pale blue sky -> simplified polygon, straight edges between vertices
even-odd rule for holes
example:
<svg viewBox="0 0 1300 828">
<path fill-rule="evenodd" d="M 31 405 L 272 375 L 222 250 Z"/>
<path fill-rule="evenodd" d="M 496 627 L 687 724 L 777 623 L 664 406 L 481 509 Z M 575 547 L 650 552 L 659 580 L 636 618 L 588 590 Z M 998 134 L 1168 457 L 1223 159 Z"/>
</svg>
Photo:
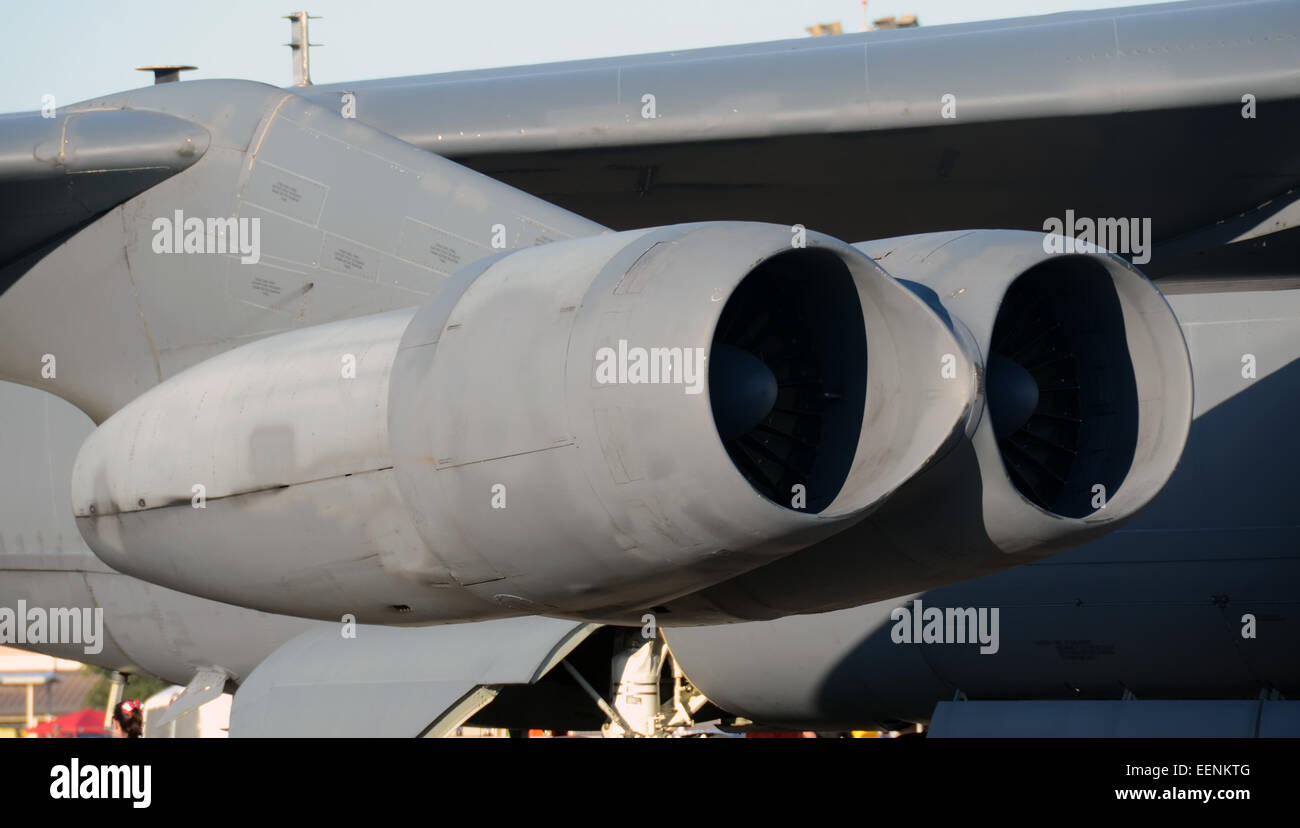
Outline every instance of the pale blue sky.
<svg viewBox="0 0 1300 828">
<path fill-rule="evenodd" d="M 311 23 L 312 41 L 327 44 L 312 51 L 312 80 L 323 83 L 805 37 L 803 26 L 840 19 L 846 31 L 858 31 L 863 17 L 859 0 L 549 0 L 459 0 L 455 2 L 387 0 L 304 0 L 307 10 L 324 18 Z M 133 67 L 152 63 L 186 63 L 201 67 L 186 78 L 237 77 L 286 86 L 291 80 L 288 22 L 279 16 L 302 7 L 256 0 L 7 0 L 3 12 L 4 37 L 0 41 L 0 112 L 40 109 L 42 94 L 54 94 L 59 105 L 148 84 L 152 78 Z M 1133 5 L 1105 0 L 869 0 L 871 17 L 917 13 L 923 26 L 1063 11 Z"/>
</svg>

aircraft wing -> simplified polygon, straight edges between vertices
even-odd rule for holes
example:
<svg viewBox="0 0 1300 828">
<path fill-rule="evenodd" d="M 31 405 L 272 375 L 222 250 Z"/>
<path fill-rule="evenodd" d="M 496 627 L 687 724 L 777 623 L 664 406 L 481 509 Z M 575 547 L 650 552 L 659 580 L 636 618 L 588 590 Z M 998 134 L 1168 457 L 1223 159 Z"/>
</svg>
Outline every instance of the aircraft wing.
<svg viewBox="0 0 1300 828">
<path fill-rule="evenodd" d="M 1151 216 L 1158 241 L 1178 240 L 1177 253 L 1222 245 L 1222 234 L 1195 232 L 1266 205 L 1253 224 L 1274 232 L 1294 226 L 1289 214 L 1279 224 L 1267 207 L 1300 183 L 1300 151 L 1287 139 L 1300 123 L 1297 92 L 1300 8 L 1279 0 L 1188 2 L 529 66 L 315 86 L 292 90 L 337 113 L 347 105 L 358 120 L 617 230 L 691 220 L 736 219 L 797 223 L 852 240 L 981 226 L 1041 230 L 1044 218 L 1071 209 L 1080 215 Z M 160 112 L 130 111 L 118 95 L 43 118 L 40 113 L 0 117 L 0 185 L 5 221 L 0 236 L 0 293 L 26 268 L 16 259 L 196 161 L 210 140 L 204 126 Z"/>
<path fill-rule="evenodd" d="M 82 109 L 70 111 L 0 116 L 0 262 L 10 266 L 0 269 L 0 294 L 23 270 L 12 265 L 89 222 L 110 208 L 142 192 L 195 163 L 209 147 L 210 135 L 202 125 L 162 113 L 116 109 Z"/>
<path fill-rule="evenodd" d="M 1257 207 L 1300 184 L 1300 150 L 1290 138 L 1300 124 L 1299 7 L 1287 1 L 1165 4 L 654 54 L 312 87 L 303 94 L 336 110 L 349 92 L 358 119 L 619 230 L 678 221 L 744 218 L 805 226 L 851 240 L 978 227 L 1042 230 L 1045 218 L 1073 209 L 1078 216 L 1148 216 L 1160 243 Z"/>
<path fill-rule="evenodd" d="M 1154 243 L 1170 242 L 1170 253 L 1145 269 L 1153 277 L 1181 270 L 1189 257 L 1230 241 L 1286 231 L 1295 221 L 1290 191 L 1300 183 L 1298 74 L 1300 10 L 1294 3 L 1257 0 L 1233 4 L 1195 2 L 326 86 L 281 92 L 233 81 L 186 82 L 110 96 L 63 110 L 55 119 L 11 115 L 0 134 L 0 201 L 12 215 L 1 232 L 0 377 L 58 392 L 100 420 L 163 378 L 245 341 L 296 327 L 417 304 L 461 265 L 495 252 L 499 225 L 507 248 L 619 229 L 704 220 L 751 220 L 803 226 L 853 241 L 978 226 L 1043 230 L 1045 219 L 1067 215 L 1149 218 Z M 197 193 L 189 212 L 264 218 L 267 257 L 249 266 L 186 260 L 187 278 L 177 278 L 177 260 L 147 255 L 157 238 L 151 222 L 171 216 L 183 193 Z M 54 381 L 40 374 L 53 343 L 79 357 Z M 76 312 L 48 318 L 53 295 L 79 297 Z M 113 221 L 91 221 L 148 189 Z M 105 234 L 122 236 L 108 246 L 122 255 L 104 258 Z M 84 227 L 45 262 L 41 256 Z M 249 190 L 284 185 L 286 195 Z M 184 168 L 187 178 L 154 187 Z"/>
</svg>

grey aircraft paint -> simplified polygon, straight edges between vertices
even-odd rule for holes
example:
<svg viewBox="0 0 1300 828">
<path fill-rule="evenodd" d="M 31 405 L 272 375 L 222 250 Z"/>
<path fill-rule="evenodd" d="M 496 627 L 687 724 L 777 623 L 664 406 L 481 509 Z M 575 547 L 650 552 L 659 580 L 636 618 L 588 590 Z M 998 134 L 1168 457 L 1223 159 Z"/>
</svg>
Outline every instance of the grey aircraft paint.
<svg viewBox="0 0 1300 828">
<path fill-rule="evenodd" d="M 957 690 L 987 699 L 1077 693 L 1106 699 L 1118 684 L 1140 695 L 1249 698 L 1262 688 L 1295 692 L 1294 625 L 1294 439 L 1279 416 L 1294 398 L 1295 292 L 1273 291 L 1298 271 L 1285 194 L 1300 178 L 1295 141 L 1298 5 L 1271 2 L 1188 3 L 670 54 L 318 87 L 288 92 L 238 81 L 188 82 L 115 95 L 64 109 L 54 125 L 25 114 L 0 120 L 0 184 L 8 204 L 38 204 L 42 218 L 8 223 L 0 238 L 0 376 L 65 396 L 100 422 L 146 390 L 222 352 L 281 332 L 423 304 L 448 278 L 447 240 L 457 266 L 491 255 L 490 228 L 506 225 L 510 249 L 561 238 L 695 220 L 796 221 L 852 240 L 986 226 L 1035 230 L 1061 212 L 1151 217 L 1157 242 L 1178 238 L 1177 255 L 1153 260 L 1191 347 L 1198 410 L 1187 451 L 1168 488 L 1129 528 L 1049 560 L 924 593 L 924 601 L 1003 606 L 1021 613 L 996 656 L 891 644 L 881 620 L 903 597 L 829 614 L 667 633 L 693 678 L 727 708 L 794 723 L 918 719 Z M 238 715 L 253 734 L 280 703 L 295 709 L 300 733 L 335 714 L 348 693 L 325 679 L 337 658 L 336 625 L 246 610 L 167 590 L 112 571 L 90 554 L 72 527 L 65 490 L 76 446 L 94 425 L 59 399 L 4 385 L 5 407 L 46 439 L 6 441 L 0 602 L 104 607 L 111 636 L 97 663 L 146 670 L 182 682 L 217 667 L 238 684 L 264 669 Z M 551 622 L 500 671 L 486 674 L 467 659 L 427 667 L 418 680 L 446 684 L 429 709 L 389 721 L 348 721 L 346 732 L 420 732 L 470 714 L 494 682 L 531 683 L 573 636 L 572 622 Z M 273 230 L 257 277 L 233 256 L 152 256 L 151 221 L 179 209 L 191 215 L 257 215 Z M 443 638 L 467 653 L 496 647 L 505 620 L 380 633 L 353 668 L 393 675 L 397 637 Z M 1225 247 L 1215 222 L 1251 209 L 1258 239 Z M 1224 614 L 1246 603 L 1260 608 L 1260 637 L 1241 644 Z M 355 91 L 359 124 L 338 117 L 341 92 Z M 319 676 L 318 692 L 283 693 L 299 674 Z M 46 353 L 60 353 L 58 379 L 41 376 Z M 1260 105 L 1258 120 L 1240 117 L 1247 93 Z M 1259 377 L 1247 382 L 1240 358 L 1257 357 Z M 488 178 L 417 148 L 461 160 Z M 412 244 L 407 224 L 430 237 Z M 951 93 L 957 118 L 943 117 Z"/>
</svg>

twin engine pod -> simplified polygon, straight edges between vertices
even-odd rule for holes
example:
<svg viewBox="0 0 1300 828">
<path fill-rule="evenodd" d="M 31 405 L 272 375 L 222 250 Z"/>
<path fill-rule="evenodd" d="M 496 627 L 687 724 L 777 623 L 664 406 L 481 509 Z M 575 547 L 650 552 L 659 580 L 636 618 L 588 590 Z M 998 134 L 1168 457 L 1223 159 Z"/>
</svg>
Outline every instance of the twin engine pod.
<svg viewBox="0 0 1300 828">
<path fill-rule="evenodd" d="M 373 623 L 424 623 L 534 613 L 606 620 L 620 618 L 726 580 L 839 533 L 962 439 L 980 395 L 975 361 L 940 314 L 855 248 L 814 232 L 797 248 L 787 227 L 747 223 L 701 223 L 603 235 L 488 257 L 455 274 L 427 305 L 282 333 L 223 353 L 162 382 L 107 419 L 82 446 L 73 471 L 72 500 L 80 531 L 98 556 L 119 571 L 195 595 L 278 613 Z"/>
<path fill-rule="evenodd" d="M 1177 318 L 1155 286 L 1123 259 L 1107 251 L 1067 255 L 1047 252 L 1042 234 L 1020 231 L 976 230 L 886 239 L 857 245 L 936 310 L 957 337 L 980 375 L 980 401 L 964 440 L 853 527 L 825 541 L 668 605 L 674 618 L 700 623 L 763 619 L 846 608 L 985 575 L 1077 546 L 1120 527 L 1161 491 L 1181 458 L 1192 418 L 1192 374 L 1187 348 Z"/>
</svg>

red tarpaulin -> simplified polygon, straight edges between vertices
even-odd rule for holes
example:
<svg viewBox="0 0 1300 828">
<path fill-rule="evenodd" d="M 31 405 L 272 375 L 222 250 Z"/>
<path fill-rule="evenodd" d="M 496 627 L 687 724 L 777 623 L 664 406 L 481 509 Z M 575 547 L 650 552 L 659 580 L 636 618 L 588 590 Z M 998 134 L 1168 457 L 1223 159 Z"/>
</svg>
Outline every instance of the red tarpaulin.
<svg viewBox="0 0 1300 828">
<path fill-rule="evenodd" d="M 76 712 L 66 714 L 51 721 L 38 724 L 26 730 L 26 735 L 47 738 L 70 738 L 81 735 L 105 735 L 103 710 L 84 709 Z"/>
</svg>

